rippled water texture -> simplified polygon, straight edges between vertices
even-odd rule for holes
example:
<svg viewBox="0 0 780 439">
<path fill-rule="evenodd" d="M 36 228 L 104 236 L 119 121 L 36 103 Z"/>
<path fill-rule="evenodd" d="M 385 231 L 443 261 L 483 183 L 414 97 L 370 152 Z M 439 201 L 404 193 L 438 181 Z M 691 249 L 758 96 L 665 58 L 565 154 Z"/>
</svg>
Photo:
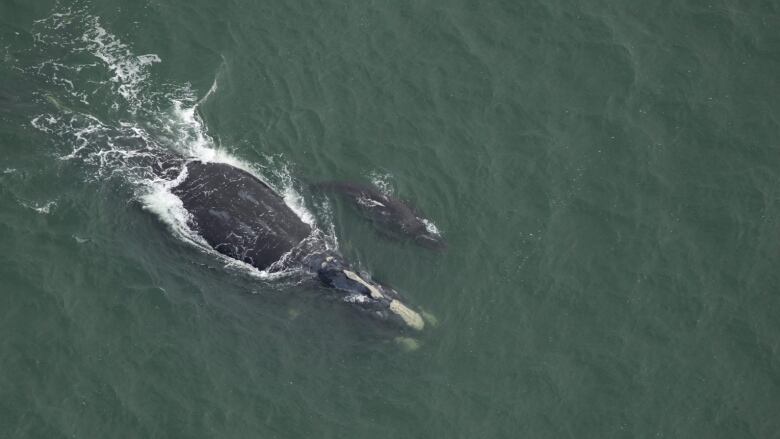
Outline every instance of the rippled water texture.
<svg viewBox="0 0 780 439">
<path fill-rule="evenodd" d="M 780 163 L 780 7 L 776 2 L 461 1 L 329 2 L 46 0 L 0 0 L 0 438 L 311 438 L 771 438 L 780 430 Z M 273 276 L 218 256 L 189 228 L 179 201 L 150 169 L 150 161 L 167 153 L 227 162 L 263 178 L 334 247 L 438 321 L 414 338 L 359 315 L 295 271 Z M 366 181 L 416 206 L 449 243 L 444 253 L 383 236 L 348 203 L 310 190 L 310 183 L 334 179 Z"/>
</svg>

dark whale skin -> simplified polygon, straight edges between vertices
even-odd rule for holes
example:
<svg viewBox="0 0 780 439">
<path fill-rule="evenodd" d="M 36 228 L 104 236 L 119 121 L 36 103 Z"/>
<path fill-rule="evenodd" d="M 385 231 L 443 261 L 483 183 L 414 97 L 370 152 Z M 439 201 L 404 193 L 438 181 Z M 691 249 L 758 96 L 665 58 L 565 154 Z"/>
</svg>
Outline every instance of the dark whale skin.
<svg viewBox="0 0 780 439">
<path fill-rule="evenodd" d="M 373 186 L 349 181 L 327 181 L 314 184 L 315 189 L 339 193 L 351 200 L 358 209 L 376 225 L 379 230 L 390 236 L 411 238 L 418 244 L 433 250 L 444 250 L 447 246 L 443 238 L 439 235 L 429 232 L 416 209 L 398 198 L 383 193 Z"/>
<path fill-rule="evenodd" d="M 267 269 L 298 245 L 311 234 L 311 228 L 294 212 L 287 206 L 281 196 L 249 172 L 224 163 L 206 163 L 199 161 L 186 162 L 187 175 L 183 182 L 171 190 L 182 200 L 185 209 L 190 213 L 190 226 L 195 230 L 217 251 L 229 257 L 240 260 L 262 270 Z"/>
<path fill-rule="evenodd" d="M 168 181 L 175 176 L 183 180 L 170 190 L 180 198 L 189 215 L 188 222 L 191 228 L 204 238 L 212 248 L 229 257 L 243 261 L 261 270 L 275 271 L 297 266 L 316 276 L 324 287 L 344 297 L 355 307 L 362 309 L 372 317 L 418 331 L 424 328 L 425 322 L 420 314 L 404 304 L 399 293 L 393 289 L 375 282 L 368 276 L 358 273 L 336 250 L 329 250 L 308 225 L 287 205 L 279 194 L 251 173 L 227 164 L 184 160 L 167 155 L 158 158 L 151 166 L 153 172 Z"/>
</svg>

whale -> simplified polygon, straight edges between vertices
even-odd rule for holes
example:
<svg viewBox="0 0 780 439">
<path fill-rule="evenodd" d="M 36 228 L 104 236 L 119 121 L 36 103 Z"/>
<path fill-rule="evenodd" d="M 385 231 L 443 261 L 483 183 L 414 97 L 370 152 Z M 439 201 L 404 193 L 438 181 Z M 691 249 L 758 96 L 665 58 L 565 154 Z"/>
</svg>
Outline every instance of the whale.
<svg viewBox="0 0 780 439">
<path fill-rule="evenodd" d="M 423 217 L 415 208 L 398 198 L 384 193 L 374 186 L 348 181 L 326 181 L 313 184 L 316 190 L 338 193 L 350 200 L 355 207 L 377 227 L 380 232 L 393 237 L 407 238 L 424 247 L 435 250 L 444 250 L 447 246 L 443 237 L 437 232 L 430 230 Z"/>
<path fill-rule="evenodd" d="M 261 270 L 276 272 L 292 268 L 298 268 L 316 278 L 326 291 L 377 319 L 417 331 L 424 329 L 425 322 L 420 313 L 409 306 L 395 289 L 375 281 L 369 275 L 354 268 L 342 255 L 326 246 L 323 238 L 297 215 L 277 192 L 250 172 L 225 163 L 188 160 L 180 162 L 166 158 L 156 163 L 156 172 L 169 178 L 178 172 L 177 182 L 170 191 L 179 198 L 189 215 L 188 226 L 198 234 L 216 251 L 230 258 L 241 261 Z"/>
</svg>

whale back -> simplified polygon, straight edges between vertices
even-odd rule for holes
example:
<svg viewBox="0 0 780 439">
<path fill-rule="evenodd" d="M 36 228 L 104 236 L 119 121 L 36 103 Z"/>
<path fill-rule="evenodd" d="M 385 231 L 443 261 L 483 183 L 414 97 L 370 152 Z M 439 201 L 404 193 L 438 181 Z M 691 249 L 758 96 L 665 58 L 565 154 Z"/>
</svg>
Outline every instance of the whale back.
<svg viewBox="0 0 780 439">
<path fill-rule="evenodd" d="M 339 181 L 317 183 L 315 187 L 321 190 L 328 190 L 340 193 L 350 198 L 362 212 L 376 222 L 387 228 L 400 228 L 405 231 L 418 231 L 420 227 L 425 227 L 412 208 L 397 198 L 385 194 L 370 186 L 352 182 Z"/>
<path fill-rule="evenodd" d="M 405 236 L 413 238 L 421 245 L 434 249 L 443 249 L 446 245 L 440 236 L 430 233 L 417 210 L 402 200 L 391 195 L 385 194 L 376 188 L 369 185 L 345 181 L 328 181 L 315 184 L 315 189 L 337 192 L 349 198 L 362 213 L 378 226 L 378 230 L 383 231 L 391 236 Z"/>
<path fill-rule="evenodd" d="M 260 180 L 248 172 L 224 163 L 208 163 L 193 161 L 187 163 L 187 178 L 171 191 L 182 200 L 185 209 L 191 214 L 190 224 L 215 250 L 230 257 L 250 264 L 260 269 L 267 269 L 311 234 L 311 228 L 287 206 L 281 196 Z"/>
</svg>

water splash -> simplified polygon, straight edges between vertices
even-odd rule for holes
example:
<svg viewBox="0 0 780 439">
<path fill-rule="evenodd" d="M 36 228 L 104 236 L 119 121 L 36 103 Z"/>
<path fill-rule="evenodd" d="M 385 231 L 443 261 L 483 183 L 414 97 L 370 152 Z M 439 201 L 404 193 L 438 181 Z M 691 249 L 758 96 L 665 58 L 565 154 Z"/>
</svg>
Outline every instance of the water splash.
<svg viewBox="0 0 780 439">
<path fill-rule="evenodd" d="M 368 177 L 372 184 L 380 190 L 383 194 L 388 195 L 394 195 L 393 176 L 388 172 L 383 172 L 375 170 L 369 173 Z"/>
<path fill-rule="evenodd" d="M 53 207 L 56 207 L 57 203 L 54 201 L 50 201 L 43 204 L 21 202 L 22 205 L 39 213 L 40 214 L 46 215 L 50 214 Z"/>
<path fill-rule="evenodd" d="M 317 227 L 314 214 L 308 209 L 304 198 L 295 185 L 290 166 L 279 157 L 264 157 L 265 164 L 250 163 L 233 155 L 225 148 L 218 145 L 210 135 L 197 108 L 219 90 L 219 69 L 209 90 L 199 99 L 189 85 L 166 84 L 156 79 L 152 67 L 164 61 L 157 54 L 135 55 L 127 44 L 104 28 L 99 18 L 91 15 L 83 8 L 65 8 L 35 23 L 35 42 L 47 53 L 58 52 L 49 50 L 53 45 L 65 53 L 61 58 L 44 60 L 29 71 L 52 87 L 40 95 L 55 108 L 50 112 L 37 115 L 29 122 L 33 127 L 49 135 L 55 142 L 57 149 L 54 153 L 59 159 L 79 161 L 88 167 L 90 179 L 96 181 L 117 177 L 129 184 L 135 198 L 144 209 L 156 215 L 171 231 L 174 236 L 219 258 L 225 265 L 264 279 L 282 277 L 292 273 L 288 269 L 270 274 L 215 252 L 189 225 L 190 217 L 179 198 L 170 190 L 186 178 L 186 168 L 173 179 L 167 180 L 156 174 L 153 168 L 155 162 L 172 154 L 201 161 L 226 163 L 249 172 L 277 191 L 292 210 L 313 229 L 312 238 L 323 240 L 329 248 L 336 243 L 332 223 L 326 233 Z M 102 97 L 107 110 L 100 118 L 80 108 L 94 96 Z M 84 69 L 102 80 L 84 81 Z"/>
<path fill-rule="evenodd" d="M 149 65 L 162 62 L 157 54 L 134 55 L 126 45 L 118 38 L 104 29 L 101 25 L 97 17 L 86 16 L 87 28 L 81 39 L 86 45 L 85 49 L 103 62 L 113 75 L 110 80 L 114 83 L 119 94 L 137 107 L 141 105 L 142 93 L 149 75 Z"/>
</svg>

